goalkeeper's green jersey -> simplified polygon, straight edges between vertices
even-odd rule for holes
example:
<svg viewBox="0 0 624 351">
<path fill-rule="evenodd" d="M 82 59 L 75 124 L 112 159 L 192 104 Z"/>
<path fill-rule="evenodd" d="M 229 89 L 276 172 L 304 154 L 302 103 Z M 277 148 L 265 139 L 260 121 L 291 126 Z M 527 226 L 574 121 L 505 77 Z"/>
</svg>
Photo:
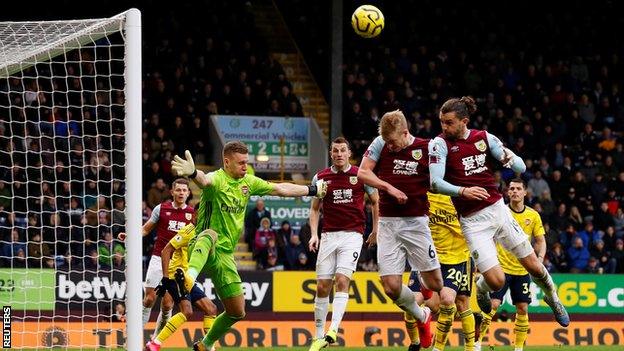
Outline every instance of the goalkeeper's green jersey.
<svg viewBox="0 0 624 351">
<path fill-rule="evenodd" d="M 198 210 L 196 214 L 197 221 L 196 230 L 197 235 L 207 228 L 214 230 L 218 233 L 217 247 L 226 252 L 233 252 L 243 230 L 245 213 L 250 196 L 254 195 L 263 196 L 273 191 L 274 185 L 253 175 L 247 174 L 242 178 L 235 179 L 226 174 L 222 168 L 207 175 L 212 178 L 212 186 L 205 187 L 202 192 Z"/>
</svg>

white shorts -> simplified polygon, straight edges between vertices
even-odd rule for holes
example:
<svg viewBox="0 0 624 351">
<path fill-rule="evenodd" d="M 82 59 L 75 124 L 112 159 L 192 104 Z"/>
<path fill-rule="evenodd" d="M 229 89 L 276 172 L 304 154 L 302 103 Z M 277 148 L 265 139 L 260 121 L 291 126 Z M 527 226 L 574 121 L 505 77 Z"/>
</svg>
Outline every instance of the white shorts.
<svg viewBox="0 0 624 351">
<path fill-rule="evenodd" d="M 505 249 L 513 254 L 518 258 L 523 258 L 531 254 L 533 250 L 527 236 L 512 215 L 509 208 L 505 205 L 502 199 L 495 203 L 466 217 L 460 216 L 460 220 L 461 228 L 470 250 L 473 259 L 480 272 L 485 272 L 499 264 L 497 256 L 496 242 L 500 243 Z"/>
<path fill-rule="evenodd" d="M 357 263 L 363 243 L 362 234 L 351 231 L 339 231 L 337 232 L 327 232 L 321 234 L 320 248 L 317 258 L 316 269 L 317 279 L 332 279 L 336 273 L 344 274 L 350 278 L 353 273 L 357 268 Z"/>
<path fill-rule="evenodd" d="M 377 241 L 378 248 L 377 252 L 380 276 L 395 275 L 402 275 L 405 270 L 406 259 L 413 270 L 427 272 L 440 268 L 440 264 L 437 256 L 428 224 L 429 218 L 426 216 L 418 217 L 380 217 Z"/>
<path fill-rule="evenodd" d="M 163 277 L 161 258 L 162 257 L 158 256 L 152 255 L 148 266 L 145 283 L 144 284 L 144 288 L 154 288 L 159 285 Z"/>
</svg>

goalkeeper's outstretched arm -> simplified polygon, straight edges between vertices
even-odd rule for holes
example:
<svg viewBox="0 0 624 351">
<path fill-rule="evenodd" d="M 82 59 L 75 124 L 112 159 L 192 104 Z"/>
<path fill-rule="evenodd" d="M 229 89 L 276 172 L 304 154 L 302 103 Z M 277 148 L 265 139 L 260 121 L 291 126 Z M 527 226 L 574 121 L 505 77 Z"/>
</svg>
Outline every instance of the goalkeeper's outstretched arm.
<svg viewBox="0 0 624 351">
<path fill-rule="evenodd" d="M 187 177 L 193 180 L 200 188 L 204 188 L 210 186 L 212 183 L 212 179 L 210 175 L 196 169 L 192 156 L 189 150 L 185 150 L 185 159 L 175 155 L 171 163 L 172 167 L 172 171 L 179 176 Z"/>
<path fill-rule="evenodd" d="M 273 183 L 273 191 L 269 194 L 277 196 L 291 196 L 295 197 L 304 196 L 314 196 L 318 198 L 323 198 L 327 191 L 327 183 L 323 180 L 316 180 L 313 184 L 308 186 L 289 183 Z"/>
</svg>

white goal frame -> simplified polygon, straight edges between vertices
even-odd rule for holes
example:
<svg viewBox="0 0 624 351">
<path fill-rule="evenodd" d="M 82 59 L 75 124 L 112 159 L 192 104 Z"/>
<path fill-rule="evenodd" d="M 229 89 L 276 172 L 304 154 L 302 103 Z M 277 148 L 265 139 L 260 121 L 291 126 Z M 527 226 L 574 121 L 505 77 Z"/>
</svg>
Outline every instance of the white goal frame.
<svg viewBox="0 0 624 351">
<path fill-rule="evenodd" d="M 142 237 L 141 233 L 142 221 L 142 168 L 141 145 L 142 111 L 142 67 L 141 14 L 139 10 L 134 8 L 113 17 L 101 19 L 46 22 L 0 22 L 0 33 L 9 34 L 0 41 L 0 78 L 6 78 L 37 63 L 49 60 L 68 51 L 67 47 L 77 47 L 87 42 L 92 42 L 102 37 L 92 32 L 121 32 L 125 37 L 125 68 L 124 72 L 125 84 L 125 146 L 126 208 L 125 212 L 127 237 L 125 241 L 126 251 L 126 349 L 131 350 L 141 350 L 143 346 L 142 305 Z M 43 32 L 51 24 L 67 23 L 68 32 L 59 36 L 58 40 L 48 43 L 36 35 Z M 20 42 L 20 36 L 14 33 L 13 26 L 21 26 L 29 30 L 32 48 L 24 49 Z M 77 29 L 69 30 L 78 24 Z"/>
</svg>

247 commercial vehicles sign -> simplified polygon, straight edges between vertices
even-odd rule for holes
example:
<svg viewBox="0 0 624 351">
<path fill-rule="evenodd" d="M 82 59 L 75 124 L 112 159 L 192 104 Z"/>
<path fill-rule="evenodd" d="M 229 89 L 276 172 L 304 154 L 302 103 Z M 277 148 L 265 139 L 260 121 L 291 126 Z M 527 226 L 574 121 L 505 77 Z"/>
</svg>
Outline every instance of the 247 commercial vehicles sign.
<svg viewBox="0 0 624 351">
<path fill-rule="evenodd" d="M 289 172 L 304 172 L 308 170 L 309 156 L 309 135 L 310 123 L 308 118 L 264 117 L 256 116 L 231 116 L 220 115 L 215 116 L 220 135 L 226 141 L 238 140 L 246 143 L 250 151 L 250 161 L 256 170 L 272 172 L 280 172 L 281 156 L 284 155 L 284 171 Z M 267 162 L 257 162 L 257 155 L 265 155 L 269 158 Z"/>
</svg>

